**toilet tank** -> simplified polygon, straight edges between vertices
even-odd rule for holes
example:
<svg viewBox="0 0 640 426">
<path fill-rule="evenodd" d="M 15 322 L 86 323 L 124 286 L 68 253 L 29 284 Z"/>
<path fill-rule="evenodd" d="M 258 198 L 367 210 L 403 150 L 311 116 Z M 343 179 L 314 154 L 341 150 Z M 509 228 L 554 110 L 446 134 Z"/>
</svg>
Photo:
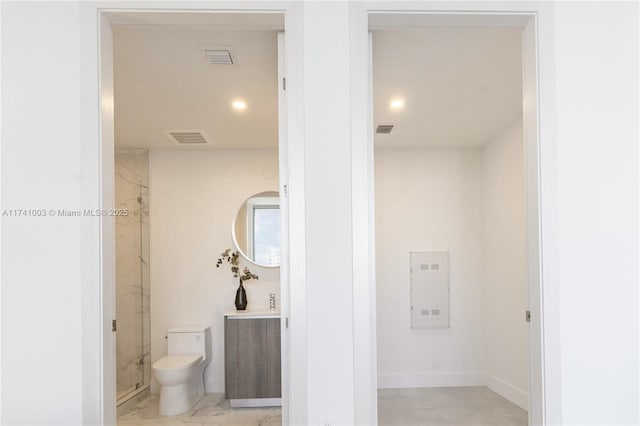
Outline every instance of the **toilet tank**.
<svg viewBox="0 0 640 426">
<path fill-rule="evenodd" d="M 174 327 L 169 329 L 167 337 L 168 341 L 168 355 L 180 355 L 199 354 L 203 356 L 203 359 L 211 360 L 211 334 L 209 326 L 186 326 L 184 327 Z"/>
</svg>

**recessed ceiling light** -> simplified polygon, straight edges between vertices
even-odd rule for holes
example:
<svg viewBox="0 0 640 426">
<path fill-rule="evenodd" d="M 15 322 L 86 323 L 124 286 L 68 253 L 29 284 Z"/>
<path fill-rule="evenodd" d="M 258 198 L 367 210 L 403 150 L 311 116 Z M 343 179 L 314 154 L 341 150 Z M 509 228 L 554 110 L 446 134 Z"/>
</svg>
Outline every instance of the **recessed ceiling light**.
<svg viewBox="0 0 640 426">
<path fill-rule="evenodd" d="M 240 111 L 242 110 L 246 110 L 247 106 L 246 102 L 241 100 L 236 100 L 232 102 L 232 107 L 236 110 Z"/>
<path fill-rule="evenodd" d="M 392 99 L 390 103 L 390 107 L 393 109 L 400 109 L 404 107 L 404 100 L 402 99 Z"/>
</svg>

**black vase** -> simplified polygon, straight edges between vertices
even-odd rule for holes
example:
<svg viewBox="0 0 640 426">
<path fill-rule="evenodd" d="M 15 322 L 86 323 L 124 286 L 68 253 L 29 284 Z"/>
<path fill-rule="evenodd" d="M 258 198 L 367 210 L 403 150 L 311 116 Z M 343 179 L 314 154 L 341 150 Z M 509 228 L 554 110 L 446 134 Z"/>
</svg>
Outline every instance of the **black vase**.
<svg viewBox="0 0 640 426">
<path fill-rule="evenodd" d="M 243 286 L 243 281 L 241 278 L 239 287 L 236 292 L 235 303 L 236 309 L 239 310 L 245 310 L 247 305 L 247 299 L 246 292 Z"/>
</svg>

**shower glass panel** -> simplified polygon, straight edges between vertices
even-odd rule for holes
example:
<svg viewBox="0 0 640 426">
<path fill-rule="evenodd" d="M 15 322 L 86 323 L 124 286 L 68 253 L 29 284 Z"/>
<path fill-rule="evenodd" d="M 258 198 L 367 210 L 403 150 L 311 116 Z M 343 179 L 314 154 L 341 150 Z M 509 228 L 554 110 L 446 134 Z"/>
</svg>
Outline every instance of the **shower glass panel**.
<svg viewBox="0 0 640 426">
<path fill-rule="evenodd" d="M 115 209 L 126 209 L 128 214 L 115 217 L 116 231 L 116 317 L 117 321 L 116 344 L 116 367 L 117 399 L 120 404 L 148 387 L 151 379 L 150 358 L 150 325 L 149 234 L 148 151 L 139 149 L 118 149 L 115 153 Z"/>
</svg>

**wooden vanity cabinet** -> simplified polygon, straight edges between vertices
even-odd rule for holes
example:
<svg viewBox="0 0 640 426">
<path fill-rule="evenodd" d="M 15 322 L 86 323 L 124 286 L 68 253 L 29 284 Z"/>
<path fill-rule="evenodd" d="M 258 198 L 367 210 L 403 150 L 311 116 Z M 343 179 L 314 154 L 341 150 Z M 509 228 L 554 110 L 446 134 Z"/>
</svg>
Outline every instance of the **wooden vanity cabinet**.
<svg viewBox="0 0 640 426">
<path fill-rule="evenodd" d="M 227 399 L 281 398 L 280 318 L 251 318 L 225 317 L 225 393 Z"/>
</svg>

